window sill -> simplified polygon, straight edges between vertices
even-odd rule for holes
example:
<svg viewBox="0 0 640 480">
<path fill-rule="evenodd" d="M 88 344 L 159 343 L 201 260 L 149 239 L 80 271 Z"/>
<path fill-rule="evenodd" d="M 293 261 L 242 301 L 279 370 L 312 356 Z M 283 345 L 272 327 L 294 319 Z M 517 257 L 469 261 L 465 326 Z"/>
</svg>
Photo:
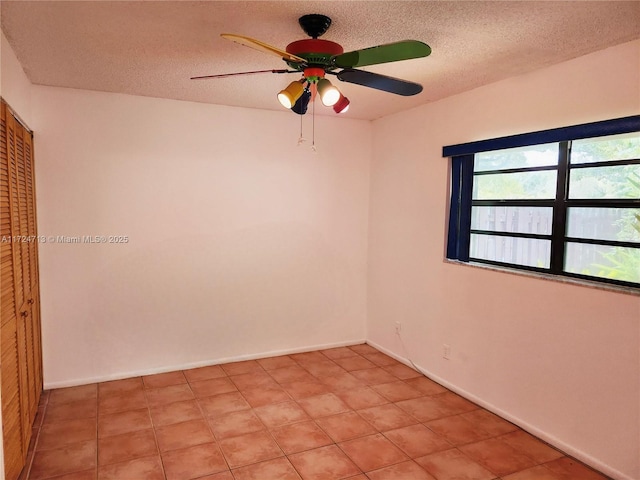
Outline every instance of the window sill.
<svg viewBox="0 0 640 480">
<path fill-rule="evenodd" d="M 538 279 L 573 285 L 600 290 L 632 295 L 640 297 L 640 289 L 629 287 L 603 283 L 595 281 L 591 281 L 536 272 L 533 272 L 480 263 L 472 262 L 463 262 L 445 258 L 444 263 L 488 270 L 519 276 L 538 278 Z"/>
</svg>

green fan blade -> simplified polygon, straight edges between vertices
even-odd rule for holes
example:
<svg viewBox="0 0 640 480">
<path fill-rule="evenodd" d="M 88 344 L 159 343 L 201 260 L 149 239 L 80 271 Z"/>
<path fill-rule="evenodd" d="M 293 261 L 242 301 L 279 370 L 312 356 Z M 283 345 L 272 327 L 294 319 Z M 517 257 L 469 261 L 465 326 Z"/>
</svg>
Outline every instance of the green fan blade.
<svg viewBox="0 0 640 480">
<path fill-rule="evenodd" d="M 407 40 L 344 53 L 333 57 L 333 64 L 338 67 L 343 68 L 352 68 L 417 58 L 428 56 L 431 52 L 431 48 L 426 44 L 422 42 L 414 40 Z"/>
</svg>

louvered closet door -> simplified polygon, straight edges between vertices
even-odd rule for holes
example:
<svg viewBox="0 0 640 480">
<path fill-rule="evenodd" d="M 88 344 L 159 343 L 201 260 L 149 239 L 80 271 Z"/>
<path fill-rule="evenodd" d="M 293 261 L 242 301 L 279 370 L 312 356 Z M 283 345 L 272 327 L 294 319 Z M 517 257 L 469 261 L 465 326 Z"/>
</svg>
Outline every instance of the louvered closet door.
<svg viewBox="0 0 640 480">
<path fill-rule="evenodd" d="M 27 384 L 27 407 L 28 419 L 33 419 L 37 409 L 40 391 L 40 387 L 36 372 L 36 363 L 38 362 L 36 354 L 36 326 L 33 312 L 35 303 L 34 296 L 37 286 L 36 282 L 35 267 L 36 263 L 34 246 L 35 240 L 35 208 L 33 190 L 33 180 L 31 146 L 31 135 L 22 126 L 16 125 L 16 146 L 19 213 L 19 229 L 21 241 L 19 245 L 21 252 L 23 288 L 23 298 L 19 310 L 24 323 Z"/>
<path fill-rule="evenodd" d="M 27 322 L 32 335 L 27 335 L 29 355 L 34 360 L 28 363 L 28 369 L 30 393 L 29 397 L 31 418 L 34 419 L 36 414 L 42 389 L 42 357 L 39 290 L 38 245 L 37 236 L 36 206 L 33 143 L 33 137 L 24 129 L 24 145 L 26 188 L 26 193 L 28 212 L 28 223 L 27 228 L 29 241 L 26 245 L 29 253 L 29 276 L 30 284 L 26 302 L 29 307 Z"/>
<path fill-rule="evenodd" d="M 21 273 L 17 282 L 18 272 L 15 268 L 14 255 L 13 229 L 12 220 L 14 213 L 10 184 L 17 184 L 17 175 L 14 176 L 16 159 L 13 147 L 9 148 L 8 143 L 12 143 L 15 135 L 15 126 L 11 124 L 11 134 L 9 134 L 9 116 L 13 124 L 13 118 L 7 112 L 4 103 L 1 107 L 0 184 L 0 224 L 2 239 L 0 244 L 1 280 L 1 318 L 0 331 L 2 355 L 1 362 L 2 411 L 5 473 L 7 479 L 16 478 L 23 466 L 26 451 L 23 433 L 22 400 L 24 396 L 21 386 L 25 385 L 20 365 L 25 364 L 24 358 L 20 358 L 20 344 L 24 342 L 24 335 L 19 339 L 18 318 L 16 304 L 16 287 L 22 285 Z"/>
<path fill-rule="evenodd" d="M 19 374 L 21 389 L 21 407 L 22 439 L 25 446 L 29 445 L 30 429 L 30 418 L 29 393 L 27 323 L 28 316 L 27 291 L 24 286 L 29 284 L 28 272 L 25 268 L 25 263 L 28 264 L 28 252 L 25 246 L 25 242 L 21 241 L 24 229 L 21 224 L 26 224 L 26 200 L 21 193 L 26 190 L 24 183 L 24 160 L 22 136 L 23 129 L 11 114 L 7 111 L 7 121 L 10 185 L 10 196 L 12 211 L 11 221 L 12 225 L 14 264 L 14 274 L 16 282 L 17 332 L 19 362 Z"/>
<path fill-rule="evenodd" d="M 24 465 L 39 398 L 42 388 L 38 271 L 37 256 L 34 177 L 33 172 L 33 147 L 30 133 L 15 119 L 5 104 L 1 102 L 0 161 L 0 225 L 1 319 L 0 323 L 1 355 L 2 418 L 3 426 L 5 474 L 7 480 L 13 480 L 17 478 Z"/>
</svg>

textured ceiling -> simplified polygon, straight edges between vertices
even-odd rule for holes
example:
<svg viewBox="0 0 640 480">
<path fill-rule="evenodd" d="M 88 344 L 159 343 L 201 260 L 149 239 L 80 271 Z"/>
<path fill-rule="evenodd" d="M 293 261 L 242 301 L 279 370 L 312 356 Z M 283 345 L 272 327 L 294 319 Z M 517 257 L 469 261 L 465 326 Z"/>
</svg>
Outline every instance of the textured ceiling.
<svg viewBox="0 0 640 480">
<path fill-rule="evenodd" d="M 305 13 L 321 13 L 332 17 L 333 25 L 322 38 L 340 43 L 347 51 L 407 39 L 423 40 L 434 49 L 430 57 L 362 68 L 421 83 L 425 91 L 413 97 L 402 97 L 356 85 L 334 82 L 352 102 L 347 117 L 371 120 L 505 78 L 527 72 L 640 37 L 640 1 L 252 1 L 133 1 L 1 1 L 1 27 L 32 83 L 254 108 L 280 110 L 275 94 L 298 76 L 265 74 L 210 80 L 189 80 L 190 76 L 287 67 L 280 59 L 220 38 L 220 33 L 233 33 L 252 37 L 282 49 L 291 42 L 305 37 L 296 20 Z M 331 109 L 319 106 L 315 113 L 334 115 Z"/>
</svg>

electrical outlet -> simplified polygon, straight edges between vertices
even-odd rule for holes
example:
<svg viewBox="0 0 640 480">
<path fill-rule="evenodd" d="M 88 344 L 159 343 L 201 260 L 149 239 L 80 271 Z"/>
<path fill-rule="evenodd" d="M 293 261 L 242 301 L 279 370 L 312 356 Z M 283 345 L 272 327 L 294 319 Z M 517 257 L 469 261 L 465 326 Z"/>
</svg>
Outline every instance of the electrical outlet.
<svg viewBox="0 0 640 480">
<path fill-rule="evenodd" d="M 449 345 L 445 344 L 443 344 L 443 358 L 448 360 L 449 358 L 450 360 L 451 348 Z"/>
<path fill-rule="evenodd" d="M 396 323 L 395 321 L 395 332 L 398 336 L 400 334 L 401 330 L 401 322 L 397 321 Z"/>
</svg>

